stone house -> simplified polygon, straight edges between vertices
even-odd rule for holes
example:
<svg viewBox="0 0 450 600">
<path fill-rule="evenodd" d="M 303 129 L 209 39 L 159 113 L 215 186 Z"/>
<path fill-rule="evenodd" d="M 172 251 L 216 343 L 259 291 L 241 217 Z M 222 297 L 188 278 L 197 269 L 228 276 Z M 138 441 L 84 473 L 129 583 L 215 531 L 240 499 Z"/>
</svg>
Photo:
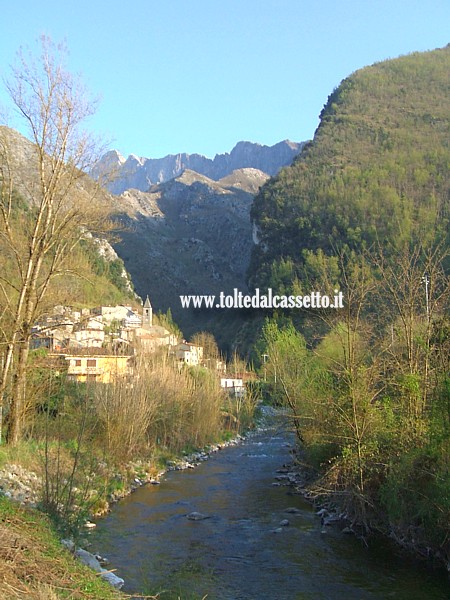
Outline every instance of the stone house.
<svg viewBox="0 0 450 600">
<path fill-rule="evenodd" d="M 177 345 L 178 341 L 176 336 L 163 327 L 154 325 L 147 328 L 137 328 L 134 333 L 135 335 L 135 340 L 136 352 L 139 354 L 147 354 L 155 352 L 158 348 L 163 347 L 171 348 Z"/>
</svg>

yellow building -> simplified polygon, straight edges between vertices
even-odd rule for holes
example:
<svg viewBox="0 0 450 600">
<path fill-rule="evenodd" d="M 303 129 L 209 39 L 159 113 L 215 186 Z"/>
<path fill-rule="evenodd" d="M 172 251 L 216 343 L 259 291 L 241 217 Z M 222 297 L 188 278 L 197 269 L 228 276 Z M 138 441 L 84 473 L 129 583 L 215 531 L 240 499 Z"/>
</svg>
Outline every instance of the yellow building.
<svg viewBox="0 0 450 600">
<path fill-rule="evenodd" d="M 69 380 L 80 382 L 88 382 L 111 383 L 117 378 L 124 377 L 132 374 L 133 370 L 132 365 L 133 357 L 128 355 L 100 354 L 80 354 L 66 355 L 65 360 L 67 364 L 67 371 Z"/>
</svg>

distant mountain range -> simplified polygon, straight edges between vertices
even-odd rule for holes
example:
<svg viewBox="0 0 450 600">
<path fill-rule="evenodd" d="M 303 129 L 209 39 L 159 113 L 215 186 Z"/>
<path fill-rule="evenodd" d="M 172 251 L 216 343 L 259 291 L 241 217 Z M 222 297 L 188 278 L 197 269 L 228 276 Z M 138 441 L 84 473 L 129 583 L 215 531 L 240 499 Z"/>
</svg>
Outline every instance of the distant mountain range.
<svg viewBox="0 0 450 600">
<path fill-rule="evenodd" d="M 106 186 L 113 194 L 120 194 L 126 190 L 131 188 L 146 192 L 154 184 L 162 183 L 179 176 L 185 169 L 190 170 L 217 181 L 229 175 L 236 170 L 246 168 L 257 169 L 270 176 L 277 174 L 281 167 L 291 164 L 293 160 L 300 152 L 304 144 L 286 140 L 270 146 L 244 141 L 239 141 L 230 153 L 218 154 L 212 159 L 206 157 L 199 154 L 190 154 L 182 153 L 157 159 L 138 157 L 132 154 L 126 159 L 115 150 L 108 152 L 101 158 L 92 174 L 96 178 L 107 176 Z"/>
</svg>

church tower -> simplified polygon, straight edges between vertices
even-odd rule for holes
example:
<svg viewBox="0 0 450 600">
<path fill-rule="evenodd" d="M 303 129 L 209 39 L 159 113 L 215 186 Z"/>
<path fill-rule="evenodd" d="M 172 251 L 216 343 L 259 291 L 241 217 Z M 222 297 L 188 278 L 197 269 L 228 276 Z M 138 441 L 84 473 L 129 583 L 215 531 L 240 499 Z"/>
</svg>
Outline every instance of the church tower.
<svg viewBox="0 0 450 600">
<path fill-rule="evenodd" d="M 147 295 L 143 308 L 143 317 L 142 324 L 144 328 L 147 327 L 152 327 L 152 321 L 153 313 L 151 304 L 148 295 Z"/>
</svg>

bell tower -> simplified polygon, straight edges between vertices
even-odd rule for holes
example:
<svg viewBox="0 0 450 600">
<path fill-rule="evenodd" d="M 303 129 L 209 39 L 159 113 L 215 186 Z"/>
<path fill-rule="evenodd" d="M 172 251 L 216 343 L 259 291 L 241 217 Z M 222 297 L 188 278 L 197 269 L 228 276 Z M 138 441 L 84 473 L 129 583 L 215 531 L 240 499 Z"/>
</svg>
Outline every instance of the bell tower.
<svg viewBox="0 0 450 600">
<path fill-rule="evenodd" d="M 147 295 L 143 308 L 143 319 L 142 321 L 143 327 L 152 327 L 152 321 L 153 313 L 151 304 L 148 295 Z"/>
</svg>

